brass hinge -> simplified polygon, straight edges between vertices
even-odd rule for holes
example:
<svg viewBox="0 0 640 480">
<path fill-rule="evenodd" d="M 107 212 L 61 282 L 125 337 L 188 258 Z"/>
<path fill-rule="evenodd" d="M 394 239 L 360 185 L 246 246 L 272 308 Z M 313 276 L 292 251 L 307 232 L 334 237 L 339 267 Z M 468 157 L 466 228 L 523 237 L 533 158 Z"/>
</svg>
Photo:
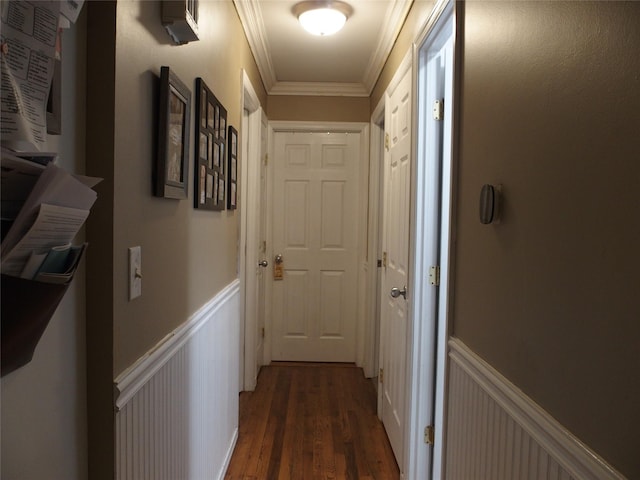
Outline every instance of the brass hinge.
<svg viewBox="0 0 640 480">
<path fill-rule="evenodd" d="M 444 116 L 444 99 L 441 99 L 434 101 L 433 108 L 433 119 L 439 121 L 443 120 Z"/>
<path fill-rule="evenodd" d="M 265 154 L 264 163 L 265 166 L 268 165 L 269 155 L 267 154 L 269 153 Z"/>
<path fill-rule="evenodd" d="M 439 286 L 440 284 L 440 267 L 438 266 L 431 266 L 429 269 L 429 281 L 430 285 L 435 286 Z"/>
<path fill-rule="evenodd" d="M 385 133 L 385 147 L 386 151 L 389 151 L 390 145 L 389 134 L 387 133 Z"/>
<path fill-rule="evenodd" d="M 387 266 L 387 252 L 383 252 L 382 265 L 382 266 L 386 268 Z"/>
<path fill-rule="evenodd" d="M 432 445 L 434 444 L 434 427 L 430 425 L 426 427 L 425 426 L 424 435 L 424 440 L 425 444 Z"/>
<path fill-rule="evenodd" d="M 379 371 L 379 376 L 378 380 L 381 384 L 383 383 L 384 373 L 383 368 L 380 368 Z"/>
</svg>

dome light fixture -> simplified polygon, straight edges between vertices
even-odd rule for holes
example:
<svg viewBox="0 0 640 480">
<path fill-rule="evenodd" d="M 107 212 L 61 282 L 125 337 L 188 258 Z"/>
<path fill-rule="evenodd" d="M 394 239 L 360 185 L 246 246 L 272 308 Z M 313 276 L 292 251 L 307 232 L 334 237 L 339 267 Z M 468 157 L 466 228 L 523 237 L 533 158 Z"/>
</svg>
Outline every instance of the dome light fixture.
<svg viewBox="0 0 640 480">
<path fill-rule="evenodd" d="M 351 6 L 344 2 L 340 1 L 325 1 L 307 0 L 294 5 L 293 12 L 298 19 L 303 28 L 313 35 L 324 36 L 332 35 L 338 32 L 344 25 L 347 19 L 351 14 L 353 10 Z"/>
</svg>

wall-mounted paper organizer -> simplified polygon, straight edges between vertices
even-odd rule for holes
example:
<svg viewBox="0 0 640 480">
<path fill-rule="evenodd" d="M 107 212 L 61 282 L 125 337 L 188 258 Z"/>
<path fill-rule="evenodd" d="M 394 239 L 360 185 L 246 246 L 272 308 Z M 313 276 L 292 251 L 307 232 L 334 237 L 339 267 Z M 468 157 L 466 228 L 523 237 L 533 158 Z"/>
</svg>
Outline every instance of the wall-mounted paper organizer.
<svg viewBox="0 0 640 480">
<path fill-rule="evenodd" d="M 67 290 L 69 284 L 52 284 L 3 275 L 1 279 L 1 375 L 3 376 L 25 365 L 31 361 L 36 347 L 50 320 Z"/>
<path fill-rule="evenodd" d="M 101 179 L 72 175 L 55 165 L 53 160 L 40 164 L 32 159 L 20 158 L 17 153 L 2 149 L 2 219 L 0 324 L 1 328 L 0 374 L 4 376 L 31 361 L 36 347 L 72 280 L 86 248 L 86 244 L 73 247 L 71 243 L 86 219 L 97 195 L 93 188 Z"/>
</svg>

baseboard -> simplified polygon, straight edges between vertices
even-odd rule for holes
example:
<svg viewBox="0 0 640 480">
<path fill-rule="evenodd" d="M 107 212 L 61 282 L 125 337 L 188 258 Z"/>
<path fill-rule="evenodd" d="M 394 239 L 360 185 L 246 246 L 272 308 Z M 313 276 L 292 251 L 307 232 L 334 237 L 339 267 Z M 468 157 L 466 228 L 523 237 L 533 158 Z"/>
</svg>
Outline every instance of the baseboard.
<svg viewBox="0 0 640 480">
<path fill-rule="evenodd" d="M 239 429 L 237 428 L 233 431 L 233 436 L 226 454 L 222 467 L 218 476 L 218 480 L 224 480 L 225 475 L 228 469 L 238 439 Z"/>
</svg>

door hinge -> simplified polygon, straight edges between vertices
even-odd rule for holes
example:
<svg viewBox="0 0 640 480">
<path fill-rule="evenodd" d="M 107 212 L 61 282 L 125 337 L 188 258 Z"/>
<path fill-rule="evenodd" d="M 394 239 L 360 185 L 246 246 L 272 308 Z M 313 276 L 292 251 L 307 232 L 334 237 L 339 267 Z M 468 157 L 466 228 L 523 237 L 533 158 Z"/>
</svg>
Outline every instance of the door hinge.
<svg viewBox="0 0 640 480">
<path fill-rule="evenodd" d="M 265 166 L 268 165 L 269 155 L 267 154 L 269 153 L 265 154 L 264 160 L 264 164 Z"/>
<path fill-rule="evenodd" d="M 429 281 L 430 285 L 435 286 L 439 286 L 440 284 L 440 267 L 438 266 L 431 266 L 429 269 Z"/>
<path fill-rule="evenodd" d="M 438 99 L 440 100 L 435 100 L 433 106 L 433 119 L 439 121 L 443 120 L 444 116 L 444 99 Z"/>
<path fill-rule="evenodd" d="M 265 336 L 265 329 L 263 326 L 261 329 L 261 336 L 264 340 Z"/>
<path fill-rule="evenodd" d="M 432 445 L 434 444 L 434 427 L 430 425 L 424 428 L 424 440 L 425 444 Z"/>
<path fill-rule="evenodd" d="M 389 151 L 390 145 L 389 134 L 387 133 L 385 133 L 385 147 L 386 151 Z"/>
<path fill-rule="evenodd" d="M 386 268 L 387 266 L 387 252 L 383 252 L 382 265 L 382 266 Z"/>
<path fill-rule="evenodd" d="M 383 368 L 380 368 L 379 371 L 379 375 L 378 379 L 379 383 L 383 384 L 384 374 Z"/>
</svg>

